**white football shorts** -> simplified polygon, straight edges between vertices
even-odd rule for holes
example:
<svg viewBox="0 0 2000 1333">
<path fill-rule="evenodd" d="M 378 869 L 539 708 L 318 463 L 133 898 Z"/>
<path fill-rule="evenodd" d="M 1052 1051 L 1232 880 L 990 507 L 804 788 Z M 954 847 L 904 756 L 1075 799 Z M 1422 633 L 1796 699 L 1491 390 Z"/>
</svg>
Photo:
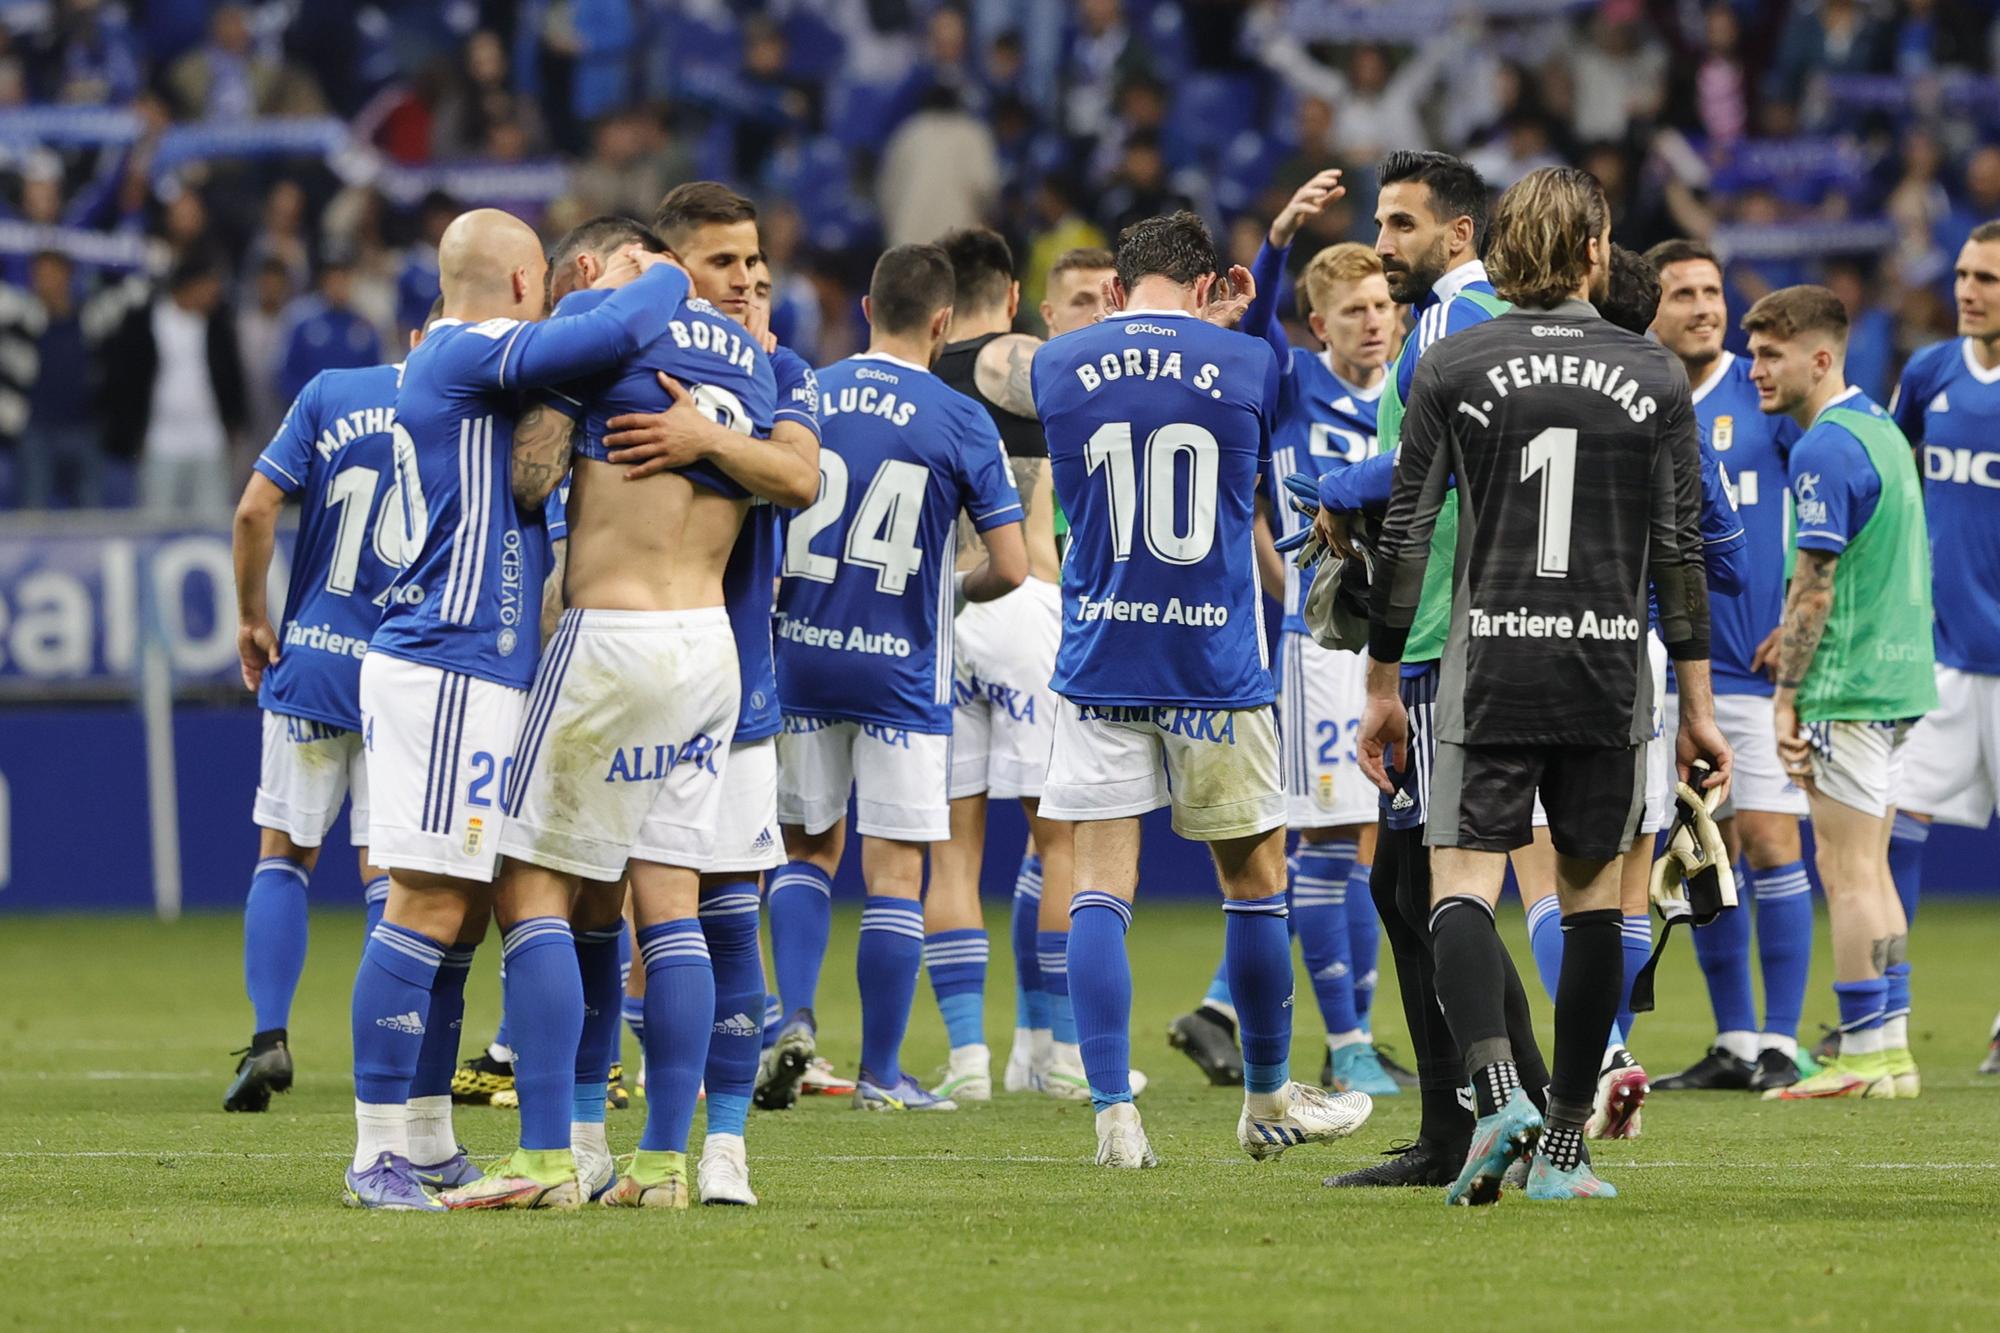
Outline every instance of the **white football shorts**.
<svg viewBox="0 0 2000 1333">
<path fill-rule="evenodd" d="M 1375 823 L 1379 812 L 1381 794 L 1359 769 L 1355 744 L 1366 693 L 1366 662 L 1360 653 L 1324 648 L 1307 634 L 1285 633 L 1280 644 L 1281 679 L 1278 717 L 1288 803 L 1288 828 L 1313 829 Z"/>
<path fill-rule="evenodd" d="M 2000 804 L 2000 676 L 1968 672 L 1940 665 L 1934 669 L 1940 705 L 1914 725 L 1906 745 L 1898 807 L 1949 824 L 1983 828 Z"/>
<path fill-rule="evenodd" d="M 266 711 L 263 715 L 260 776 L 252 815 L 256 826 L 285 833 L 298 847 L 318 847 L 338 816 L 343 800 L 351 794 L 350 843 L 358 848 L 368 845 L 369 791 L 362 734 L 315 720 Z"/>
<path fill-rule="evenodd" d="M 824 831 L 845 816 L 850 792 L 856 801 L 855 831 L 862 835 L 909 842 L 943 842 L 950 837 L 950 811 L 947 791 L 953 738 L 947 734 L 924 733 L 882 723 L 827 719 L 787 714 L 778 741 L 778 815 L 782 825 L 802 827 L 813 835 Z"/>
<path fill-rule="evenodd" d="M 1656 834 L 1671 822 L 1677 777 L 1676 750 L 1678 723 L 1677 696 L 1667 693 L 1667 652 L 1655 629 L 1648 634 L 1648 655 L 1653 684 L 1652 737 L 1646 744 L 1645 770 L 1646 784 L 1641 818 L 1637 833 L 1641 836 Z M 1547 828 L 1546 816 L 1538 795 L 1532 806 L 1531 823 L 1534 828 Z"/>
<path fill-rule="evenodd" d="M 1079 705 L 1065 699 L 1059 709 L 1055 745 L 1040 812 L 1047 818 L 1081 822 L 1133 817 L 1171 805 L 1173 830 L 1192 841 L 1215 841 L 1248 836 L 1285 826 L 1287 805 L 1274 708 L 1206 709 L 1172 707 Z"/>
<path fill-rule="evenodd" d="M 754 873 L 782 866 L 786 860 L 777 813 L 777 744 L 775 736 L 732 744 L 722 777 L 715 854 L 706 869 L 710 873 Z"/>
<path fill-rule="evenodd" d="M 545 868 L 602 882 L 621 879 L 628 859 L 704 871 L 718 851 L 719 804 L 740 695 L 735 643 L 724 608 L 677 611 L 567 610 L 544 651 L 524 721 L 508 796 L 509 817 L 501 841 L 504 854 Z"/>
<path fill-rule="evenodd" d="M 1724 815 L 1740 810 L 1785 814 L 1802 817 L 1809 813 L 1806 792 L 1786 774 L 1776 749 L 1772 699 L 1768 696 L 1733 694 L 1716 696 L 1714 706 L 1717 723 L 1733 752 L 1733 780 Z"/>
<path fill-rule="evenodd" d="M 1812 745 L 1812 779 L 1820 795 L 1879 818 L 1893 810 L 1902 781 L 1902 753 L 1911 724 L 1906 721 L 1861 721 L 1839 720 L 1801 724 Z"/>
<path fill-rule="evenodd" d="M 1030 578 L 1014 591 L 992 601 L 969 604 L 954 622 L 955 667 L 950 794 L 952 800 L 982 794 L 1001 799 L 1041 796 L 1052 750 L 1058 699 L 1049 688 L 1061 635 L 1061 594 L 1056 584 Z"/>
<path fill-rule="evenodd" d="M 494 878 L 504 817 L 501 796 L 509 778 L 527 692 L 453 671 L 369 651 L 362 660 L 360 697 L 370 802 L 368 836 L 371 862 L 384 868 L 416 870 L 488 883 Z"/>
</svg>

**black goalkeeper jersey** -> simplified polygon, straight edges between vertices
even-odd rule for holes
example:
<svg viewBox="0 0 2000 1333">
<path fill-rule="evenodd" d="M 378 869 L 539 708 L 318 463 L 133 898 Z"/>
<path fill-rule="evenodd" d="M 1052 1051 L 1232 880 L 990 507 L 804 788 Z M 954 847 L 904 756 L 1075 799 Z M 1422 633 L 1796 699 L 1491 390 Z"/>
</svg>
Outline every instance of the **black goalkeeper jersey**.
<svg viewBox="0 0 2000 1333">
<path fill-rule="evenodd" d="M 1700 530 L 1700 466 L 1696 419 L 1684 370 L 1663 347 L 1604 321 L 1586 302 L 1570 301 L 1550 310 L 1516 309 L 1433 345 L 1417 369 L 1408 401 L 1390 506 L 1378 540 L 1370 653 L 1380 661 L 1398 660 L 1418 602 L 1435 519 L 1450 487 L 1458 490 L 1459 510 L 1451 622 L 1441 666 L 1436 723 L 1438 740 L 1463 744 L 1629 745 L 1651 738 L 1651 679 L 1645 663 L 1649 583 L 1658 588 L 1662 636 L 1676 660 L 1707 658 L 1707 610 Z"/>
</svg>

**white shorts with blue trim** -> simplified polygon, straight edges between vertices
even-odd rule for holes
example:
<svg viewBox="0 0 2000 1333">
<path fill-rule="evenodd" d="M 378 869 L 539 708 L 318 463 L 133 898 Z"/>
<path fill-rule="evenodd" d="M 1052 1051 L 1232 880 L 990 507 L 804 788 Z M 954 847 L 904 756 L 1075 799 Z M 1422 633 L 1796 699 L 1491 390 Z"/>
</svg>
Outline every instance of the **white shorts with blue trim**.
<svg viewBox="0 0 2000 1333">
<path fill-rule="evenodd" d="M 1216 841 L 1249 836 L 1285 826 L 1286 797 L 1273 707 L 1206 709 L 1172 707 L 1080 705 L 1065 699 L 1060 707 L 1050 772 L 1040 808 L 1044 818 L 1077 822 L 1130 818 L 1170 805 L 1174 832 L 1195 841 Z"/>
<path fill-rule="evenodd" d="M 1378 816 L 1380 793 L 1359 769 L 1355 744 L 1366 695 L 1366 660 L 1357 652 L 1325 648 L 1307 634 L 1285 633 L 1280 642 L 1281 681 L 1278 718 L 1288 802 L 1287 826 L 1298 830 L 1373 824 Z"/>
<path fill-rule="evenodd" d="M 360 699 L 370 804 L 367 836 L 371 862 L 385 868 L 415 870 L 488 883 L 495 877 L 503 821 L 502 801 L 527 692 L 482 679 L 370 650 L 362 660 Z"/>
<path fill-rule="evenodd" d="M 735 642 L 723 607 L 678 611 L 567 610 L 544 651 L 516 747 L 501 849 L 508 857 L 593 881 L 617 881 L 630 859 L 703 872 L 718 854 L 720 804 L 741 692 Z"/>
<path fill-rule="evenodd" d="M 1801 724 L 1811 744 L 1812 779 L 1818 795 L 1879 818 L 1893 811 L 1902 782 L 1902 752 L 1912 724 L 1907 720 L 1891 721 L 1830 720 Z"/>
<path fill-rule="evenodd" d="M 983 794 L 1002 799 L 1040 797 L 1047 777 L 1059 700 L 1049 687 L 1060 642 L 1062 621 L 1061 594 L 1056 584 L 1032 578 L 998 599 L 968 605 L 954 621 L 955 672 L 950 795 L 953 799 Z"/>
<path fill-rule="evenodd" d="M 1940 705 L 1913 726 L 1906 745 L 1901 787 L 1897 795 L 1897 807 L 1946 823 L 1984 829 L 2000 804 L 2000 675 L 1973 673 L 1941 665 L 1934 669 Z"/>
<path fill-rule="evenodd" d="M 810 834 L 820 834 L 845 816 L 850 794 L 856 805 L 855 831 L 861 835 L 908 842 L 943 842 L 950 837 L 950 808 L 947 794 L 953 738 L 947 734 L 924 733 L 880 723 L 817 718 L 787 713 L 778 742 L 778 816 L 783 825 L 802 827 Z"/>
<path fill-rule="evenodd" d="M 1738 811 L 1767 812 L 1803 817 L 1809 813 L 1805 791 L 1785 772 L 1776 748 L 1772 696 L 1747 694 L 1716 695 L 1713 706 L 1716 722 L 1733 751 L 1731 792 L 1718 817 L 1726 817 Z"/>
<path fill-rule="evenodd" d="M 253 809 L 253 822 L 259 827 L 283 832 L 299 847 L 318 847 L 335 821 L 344 800 L 351 796 L 350 843 L 358 848 L 368 845 L 369 789 L 361 733 L 314 720 L 267 711 L 263 714 L 260 776 Z"/>
<path fill-rule="evenodd" d="M 777 744 L 775 736 L 732 744 L 722 777 L 714 855 L 706 869 L 708 873 L 754 873 L 782 866 L 786 860 L 777 813 Z"/>
</svg>

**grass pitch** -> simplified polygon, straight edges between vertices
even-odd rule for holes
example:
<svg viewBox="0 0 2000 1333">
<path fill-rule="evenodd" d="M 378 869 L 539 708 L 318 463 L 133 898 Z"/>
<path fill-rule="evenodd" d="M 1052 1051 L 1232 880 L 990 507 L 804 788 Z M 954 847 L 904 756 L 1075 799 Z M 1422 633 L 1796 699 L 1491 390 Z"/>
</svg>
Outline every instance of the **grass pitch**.
<svg viewBox="0 0 2000 1333">
<path fill-rule="evenodd" d="M 748 1142 L 762 1207 L 663 1214 L 368 1216 L 337 1204 L 351 1132 L 345 997 L 361 939 L 359 914 L 316 914 L 312 957 L 291 1027 L 300 1083 L 266 1115 L 224 1115 L 219 1098 L 251 1020 L 241 992 L 236 919 L 12 918 L 0 925 L 0 1325 L 145 1327 L 988 1328 L 1619 1327 L 1992 1329 L 2000 1217 L 2000 1081 L 1973 1074 L 2000 991 L 2000 913 L 1990 903 L 1927 903 L 1916 934 L 1916 1047 L 1926 1086 L 1921 1101 L 1766 1105 L 1743 1095 L 1655 1095 L 1641 1142 L 1601 1147 L 1599 1169 L 1625 1192 L 1616 1202 L 1447 1211 L 1436 1192 L 1328 1192 L 1321 1176 L 1362 1163 L 1415 1128 L 1415 1095 L 1385 1100 L 1355 1138 L 1253 1166 L 1232 1141 L 1239 1094 L 1210 1088 L 1162 1038 L 1167 1021 L 1197 997 L 1221 944 L 1215 908 L 1143 903 L 1130 939 L 1136 982 L 1134 1061 L 1154 1077 L 1141 1103 L 1163 1170 L 1118 1175 L 1093 1169 L 1090 1109 L 1013 1095 L 946 1116 L 865 1116 L 827 1098 L 785 1114 L 753 1113 Z M 1637 1050 L 1657 1075 L 1700 1053 L 1710 1016 L 1684 939 L 1662 978 L 1662 1013 L 1640 1020 Z M 851 960 L 856 913 L 838 915 L 821 1010 L 826 1052 L 849 1071 L 858 1051 Z M 1013 1017 L 1002 909 L 996 911 L 988 1031 L 998 1070 Z M 465 1030 L 468 1050 L 489 1032 L 498 1007 L 492 949 L 476 965 Z M 921 987 L 906 1062 L 920 1071 L 943 1059 L 944 1039 L 927 986 Z M 499 1154 L 512 1140 L 511 1114 L 461 1109 L 460 1135 L 477 1154 Z M 1318 1016 L 1301 978 L 1294 1071 L 1312 1078 L 1320 1065 Z M 1386 950 L 1378 1037 L 1403 1043 Z M 613 1147 L 630 1149 L 642 1109 L 611 1114 Z M 1823 940 L 1807 1012 L 1830 1013 Z M 1525 933 L 1516 913 L 1502 930 L 1519 947 Z"/>
</svg>

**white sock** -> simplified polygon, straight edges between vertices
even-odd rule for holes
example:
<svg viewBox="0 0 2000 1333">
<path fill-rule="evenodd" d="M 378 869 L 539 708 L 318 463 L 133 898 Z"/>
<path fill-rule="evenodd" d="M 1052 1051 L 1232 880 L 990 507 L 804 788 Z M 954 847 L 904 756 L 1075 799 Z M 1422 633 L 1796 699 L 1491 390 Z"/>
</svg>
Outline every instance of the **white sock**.
<svg viewBox="0 0 2000 1333">
<path fill-rule="evenodd" d="M 1288 1109 L 1289 1101 L 1286 1088 L 1282 1087 L 1276 1091 L 1267 1093 L 1245 1092 L 1245 1107 L 1251 1117 L 1263 1119 L 1276 1119 L 1282 1117 Z"/>
<path fill-rule="evenodd" d="M 1881 1029 L 1883 1049 L 1892 1050 L 1903 1050 L 1908 1048 L 1907 1024 L 1908 1020 L 1907 1013 L 1885 1019 Z"/>
<path fill-rule="evenodd" d="M 1719 1033 L 1715 1041 L 1714 1045 L 1729 1054 L 1746 1062 L 1754 1062 L 1758 1052 L 1758 1034 L 1747 1031 L 1737 1030 Z"/>
<path fill-rule="evenodd" d="M 1363 1030 L 1356 1029 L 1341 1033 L 1329 1033 L 1326 1038 L 1329 1051 L 1336 1051 L 1347 1046 L 1368 1043 L 1368 1036 Z"/>
<path fill-rule="evenodd" d="M 990 1050 L 984 1043 L 975 1043 L 951 1048 L 948 1058 L 954 1068 L 964 1065 L 972 1065 L 982 1068 L 990 1068 Z"/>
<path fill-rule="evenodd" d="M 1013 1041 L 1012 1052 L 1025 1057 L 1031 1053 L 1033 1037 L 1033 1030 L 1025 1027 L 1018 1027 L 1013 1030 Z"/>
<path fill-rule="evenodd" d="M 718 1133 L 707 1133 L 705 1137 L 701 1156 L 704 1160 L 711 1154 L 711 1150 L 719 1152 L 733 1147 L 736 1156 L 743 1157 L 745 1153 L 744 1136 Z"/>
<path fill-rule="evenodd" d="M 383 1152 L 408 1157 L 407 1111 L 403 1104 L 370 1104 L 357 1100 L 355 1105 L 357 1137 L 353 1168 L 358 1172 L 373 1166 Z"/>
<path fill-rule="evenodd" d="M 1787 1036 L 1783 1034 L 1766 1032 L 1760 1036 L 1761 1050 L 1776 1050 L 1795 1061 L 1798 1053 L 1798 1043 L 1795 1037 Z"/>
<path fill-rule="evenodd" d="M 1051 1066 L 1059 1065 L 1074 1069 L 1081 1069 L 1082 1064 L 1079 1044 L 1056 1042 L 1051 1039 Z"/>
<path fill-rule="evenodd" d="M 406 1106 L 408 1154 L 413 1163 L 424 1166 L 431 1166 L 443 1163 L 455 1155 L 458 1149 L 452 1118 L 452 1103 L 449 1093 L 410 1099 Z"/>
<path fill-rule="evenodd" d="M 489 1044 L 487 1051 L 488 1057 L 497 1062 L 511 1065 L 515 1058 L 513 1047 L 494 1042 Z"/>
<path fill-rule="evenodd" d="M 602 1156 L 610 1156 L 605 1122 L 573 1122 L 570 1135 L 573 1154 L 587 1151 Z"/>
<path fill-rule="evenodd" d="M 1841 1055 L 1846 1056 L 1860 1056 L 1878 1054 L 1884 1049 L 1883 1028 L 1878 1027 L 1862 1031 L 1849 1031 L 1841 1034 Z"/>
<path fill-rule="evenodd" d="M 1054 1056 L 1054 1045 L 1052 1029 L 1030 1029 L 1030 1067 L 1037 1074 L 1046 1072 L 1050 1066 Z"/>
</svg>

